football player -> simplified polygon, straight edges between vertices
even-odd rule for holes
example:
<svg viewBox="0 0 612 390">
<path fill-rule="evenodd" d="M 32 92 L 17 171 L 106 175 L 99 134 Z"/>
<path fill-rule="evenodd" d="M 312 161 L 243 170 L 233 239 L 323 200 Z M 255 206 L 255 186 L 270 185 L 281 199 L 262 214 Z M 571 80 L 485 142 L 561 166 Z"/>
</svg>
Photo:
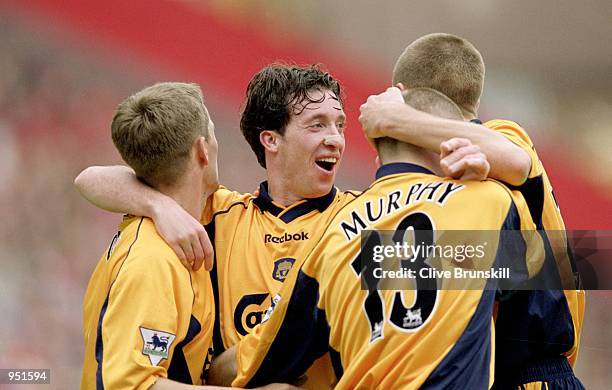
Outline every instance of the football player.
<svg viewBox="0 0 612 390">
<path fill-rule="evenodd" d="M 501 388 L 531 387 L 539 389 L 543 382 L 562 388 L 581 388 L 580 381 L 574 376 L 572 368 L 577 356 L 584 313 L 584 291 L 578 290 L 574 277 L 575 269 L 566 239 L 564 223 L 552 192 L 552 187 L 542 164 L 528 135 L 517 123 L 505 120 L 492 120 L 482 125 L 477 116 L 484 80 L 485 67 L 481 54 L 469 41 L 453 35 L 437 33 L 424 36 L 416 40 L 407 47 L 397 61 L 393 73 L 393 84 L 408 87 L 429 87 L 440 91 L 448 96 L 461 107 L 464 118 L 470 122 L 460 122 L 434 117 L 403 104 L 398 91 L 393 88 L 378 96 L 373 96 L 361 108 L 360 120 L 369 138 L 393 137 L 446 155 L 460 144 L 458 140 L 440 144 L 440 140 L 456 137 L 468 139 L 481 146 L 489 142 L 505 145 L 496 141 L 503 136 L 520 149 L 513 154 L 528 156 L 527 168 L 516 165 L 512 171 L 516 174 L 501 173 L 503 181 L 525 196 L 535 222 L 545 229 L 555 255 L 555 262 L 548 264 L 541 277 L 554 274 L 559 276 L 559 283 L 545 291 L 523 291 L 500 303 L 496 323 L 496 387 Z M 487 154 L 491 167 L 491 176 L 501 178 L 497 169 L 505 169 L 519 159 L 503 164 L 499 162 L 508 155 Z M 462 166 L 457 160 L 461 153 L 442 161 L 450 173 Z"/>
<path fill-rule="evenodd" d="M 209 272 L 195 272 L 182 266 L 175 253 L 157 233 L 152 220 L 146 217 L 126 216 L 107 250 L 100 260 L 90 280 L 84 300 L 84 333 L 86 346 L 81 389 L 125 389 L 157 387 L 174 388 L 180 384 L 159 378 L 191 384 L 203 384 L 205 364 L 209 362 L 214 320 L 214 299 Z M 200 88 L 195 84 L 175 83 L 159 83 L 130 96 L 119 105 L 111 125 L 113 142 L 123 158 L 143 182 L 172 198 L 194 217 L 201 216 L 207 197 L 217 188 L 217 146 L 213 123 L 203 102 Z"/>
</svg>

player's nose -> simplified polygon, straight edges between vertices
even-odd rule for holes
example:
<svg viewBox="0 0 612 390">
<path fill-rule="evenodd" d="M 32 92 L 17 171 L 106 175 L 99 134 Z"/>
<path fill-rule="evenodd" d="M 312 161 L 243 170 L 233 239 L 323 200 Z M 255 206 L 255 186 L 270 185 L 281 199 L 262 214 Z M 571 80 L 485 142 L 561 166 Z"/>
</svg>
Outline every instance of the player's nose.
<svg viewBox="0 0 612 390">
<path fill-rule="evenodd" d="M 323 144 L 326 146 L 332 147 L 337 149 L 341 149 L 343 147 L 344 143 L 344 138 L 340 135 L 329 135 L 324 137 Z"/>
<path fill-rule="evenodd" d="M 323 142 L 325 146 L 328 146 L 333 147 L 338 149 L 342 149 L 344 145 L 344 138 L 343 136 L 339 134 L 334 134 L 336 135 L 328 135 L 324 137 Z"/>
</svg>

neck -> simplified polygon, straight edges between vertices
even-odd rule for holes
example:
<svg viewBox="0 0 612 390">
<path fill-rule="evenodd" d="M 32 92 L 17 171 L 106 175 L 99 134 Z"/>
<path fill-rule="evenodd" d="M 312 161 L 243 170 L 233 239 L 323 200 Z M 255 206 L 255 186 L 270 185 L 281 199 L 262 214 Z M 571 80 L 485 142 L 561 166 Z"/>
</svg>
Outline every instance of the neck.
<svg viewBox="0 0 612 390">
<path fill-rule="evenodd" d="M 270 197 L 276 203 L 285 207 L 295 203 L 298 201 L 302 200 L 302 198 L 293 193 L 290 189 L 282 175 L 276 175 L 269 169 L 267 173 L 268 187 L 268 193 Z"/>
<path fill-rule="evenodd" d="M 382 164 L 396 163 L 400 162 L 405 163 L 409 163 L 421 166 L 429 170 L 438 176 L 444 177 L 444 175 L 439 165 L 439 155 L 411 145 L 406 145 L 410 147 L 404 147 L 392 154 L 379 154 Z"/>
<path fill-rule="evenodd" d="M 161 185 L 156 188 L 164 194 L 172 198 L 185 210 L 199 222 L 200 219 L 208 198 L 211 192 L 206 190 L 202 182 L 202 178 L 197 175 L 186 173 L 180 180 L 180 181 L 170 186 Z"/>
<path fill-rule="evenodd" d="M 475 110 L 469 110 L 462 107 L 460 108 L 463 116 L 466 121 L 469 121 L 477 118 L 477 112 L 476 114 Z"/>
</svg>

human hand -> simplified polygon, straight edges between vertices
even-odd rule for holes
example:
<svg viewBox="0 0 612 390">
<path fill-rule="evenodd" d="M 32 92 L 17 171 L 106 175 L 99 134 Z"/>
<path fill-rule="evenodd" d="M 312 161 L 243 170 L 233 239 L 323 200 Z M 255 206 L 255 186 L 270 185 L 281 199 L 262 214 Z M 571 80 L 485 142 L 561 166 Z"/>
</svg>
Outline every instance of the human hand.
<svg viewBox="0 0 612 390">
<path fill-rule="evenodd" d="M 487 178 L 490 170 L 490 166 L 486 156 L 482 153 L 477 145 L 473 145 L 470 140 L 463 138 L 454 138 L 440 143 L 440 166 L 445 176 L 463 180 L 477 180 L 481 181 Z"/>
<path fill-rule="evenodd" d="M 188 269 L 196 271 L 203 265 L 206 270 L 210 271 L 213 266 L 213 262 L 214 254 L 213 247 L 207 233 L 201 223 L 192 216 L 177 203 L 169 197 L 165 202 L 154 209 L 153 218 L 157 230 L 160 235 L 173 250 L 184 266 Z"/>
<path fill-rule="evenodd" d="M 388 122 L 390 116 L 400 107 L 406 107 L 400 89 L 396 87 L 390 87 L 384 92 L 377 95 L 370 95 L 365 103 L 360 106 L 360 113 L 359 120 L 367 139 L 372 143 L 373 139 L 385 136 L 385 127 Z"/>
</svg>

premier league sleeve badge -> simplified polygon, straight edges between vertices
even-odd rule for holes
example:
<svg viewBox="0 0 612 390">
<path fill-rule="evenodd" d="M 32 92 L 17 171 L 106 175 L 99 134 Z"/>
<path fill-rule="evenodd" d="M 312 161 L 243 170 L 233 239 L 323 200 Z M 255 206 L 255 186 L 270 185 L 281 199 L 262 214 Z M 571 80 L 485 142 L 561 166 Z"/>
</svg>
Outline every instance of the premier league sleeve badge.
<svg viewBox="0 0 612 390">
<path fill-rule="evenodd" d="M 170 333 L 157 330 L 139 327 L 143 342 L 143 346 L 142 353 L 148 356 L 152 365 L 157 366 L 162 359 L 168 359 L 169 350 L 176 336 Z"/>
</svg>

